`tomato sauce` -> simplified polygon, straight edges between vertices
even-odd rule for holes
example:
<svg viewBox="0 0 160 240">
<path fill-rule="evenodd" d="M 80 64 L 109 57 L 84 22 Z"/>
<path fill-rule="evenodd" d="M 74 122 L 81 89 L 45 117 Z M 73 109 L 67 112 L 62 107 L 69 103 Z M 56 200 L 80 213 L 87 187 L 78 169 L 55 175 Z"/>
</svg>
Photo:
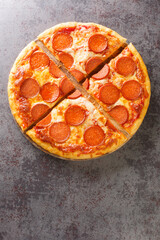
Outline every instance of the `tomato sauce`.
<svg viewBox="0 0 160 240">
<path fill-rule="evenodd" d="M 63 28 L 59 30 L 57 31 L 59 32 L 66 33 L 70 34 L 72 32 L 77 28 L 75 27 L 65 27 L 67 28 Z"/>
<path fill-rule="evenodd" d="M 124 123 L 124 126 L 128 125 L 126 126 L 129 127 L 133 125 L 134 121 L 138 119 L 140 115 L 144 105 L 144 99 L 142 99 L 140 104 L 137 104 L 132 102 L 129 104 L 132 110 L 132 116 L 130 120 L 129 119 L 125 125 Z"/>
<path fill-rule="evenodd" d="M 48 134 L 48 129 L 46 128 L 38 128 L 36 127 L 34 128 L 36 132 L 36 137 L 38 137 L 41 141 L 51 143 L 52 141 Z"/>
</svg>

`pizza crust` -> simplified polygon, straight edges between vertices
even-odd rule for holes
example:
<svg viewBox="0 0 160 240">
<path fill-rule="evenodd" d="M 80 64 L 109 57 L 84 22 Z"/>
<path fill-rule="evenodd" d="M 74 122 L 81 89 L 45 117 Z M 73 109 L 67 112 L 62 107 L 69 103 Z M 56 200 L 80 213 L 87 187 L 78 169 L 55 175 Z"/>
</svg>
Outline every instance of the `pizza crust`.
<svg viewBox="0 0 160 240">
<path fill-rule="evenodd" d="M 68 22 L 64 23 L 61 23 L 54 26 L 46 30 L 39 35 L 38 34 L 38 39 L 44 39 L 48 37 L 48 35 L 50 35 L 62 28 L 71 27 L 71 28 L 74 27 L 82 25 L 90 26 L 91 25 L 98 27 L 100 30 L 110 32 L 108 31 L 112 32 L 112 35 L 119 39 L 122 45 L 127 42 L 126 41 L 127 39 L 123 37 L 116 32 L 111 29 L 106 27 L 99 24 L 96 24 L 92 22 L 87 23 L 79 22 Z"/>
<path fill-rule="evenodd" d="M 15 91 L 19 92 L 19 86 L 15 86 L 15 79 L 14 75 L 20 67 L 25 69 L 26 65 L 30 66 L 28 60 L 33 51 L 37 51 L 43 52 L 36 43 L 32 41 L 22 50 L 16 59 L 13 65 L 9 75 L 8 88 L 8 96 L 10 108 L 13 116 L 16 121 L 22 130 L 23 131 L 25 131 L 29 126 L 35 122 L 30 119 L 30 120 L 28 124 L 24 122 L 23 117 L 21 117 L 21 113 L 20 113 L 18 108 L 19 106 L 17 103 Z M 59 85 L 61 78 L 53 78 L 49 72 L 49 67 L 43 69 L 42 69 L 43 70 L 36 71 L 30 68 L 29 71 L 30 71 L 32 76 L 30 77 L 36 79 L 40 87 L 44 85 L 46 82 L 55 83 L 59 86 Z M 48 102 L 44 101 L 42 97 L 41 97 L 39 93 L 38 95 L 32 98 L 29 98 L 29 102 L 31 107 L 32 107 L 37 103 L 41 103 L 46 105 L 50 108 L 51 108 L 56 104 L 59 102 L 62 97 L 63 96 L 59 96 L 57 100 L 53 102 Z"/>
<path fill-rule="evenodd" d="M 72 28 L 85 25 L 86 26 L 91 26 L 96 27 L 100 30 L 99 31 L 107 34 L 108 33 L 117 40 L 117 45 L 113 47 L 111 48 L 113 48 L 110 53 L 107 53 L 106 57 L 104 53 L 103 58 L 103 60 L 105 60 L 112 56 L 119 49 L 124 46 L 126 46 L 126 38 L 123 37 L 116 32 L 108 28 L 101 25 L 90 22 L 91 23 L 73 22 L 69 22 L 65 23 L 59 24 L 51 28 L 46 30 L 38 36 L 38 39 L 41 40 L 50 51 L 55 54 L 55 57 L 58 58 L 55 53 L 56 51 L 53 50 L 51 40 L 54 33 L 64 28 Z M 78 56 L 77 54 L 75 58 L 76 66 L 75 64 L 76 69 L 77 69 L 85 73 L 84 69 L 80 65 L 80 64 L 77 62 L 83 62 L 86 61 L 86 57 L 88 58 L 94 56 L 101 57 L 103 56 L 99 53 L 94 53 L 91 51 L 85 51 L 85 55 L 82 48 L 82 50 L 83 54 L 80 54 L 80 56 L 84 55 L 83 59 L 79 58 L 79 54 Z M 71 51 L 67 50 L 68 53 L 72 55 L 74 53 Z M 49 42 L 47 41 L 46 43 L 46 41 L 49 37 Z M 112 41 L 113 40 L 109 41 L 112 42 Z M 76 60 L 79 59 L 78 61 Z"/>
<path fill-rule="evenodd" d="M 34 129 L 34 128 L 32 129 L 27 131 L 26 134 L 30 139 L 33 145 L 50 154 L 55 157 L 61 158 L 65 160 L 70 160 L 74 161 L 79 160 L 84 160 L 96 158 L 104 155 L 105 154 L 109 154 L 115 151 L 124 145 L 128 140 L 125 136 L 122 135 L 120 139 L 118 139 L 116 145 L 115 143 L 108 147 L 102 150 L 98 150 L 93 153 L 90 153 L 86 154 L 79 151 L 70 152 L 68 153 L 61 151 L 55 147 L 52 147 L 49 143 L 41 141 L 38 137 L 37 139 Z"/>
<path fill-rule="evenodd" d="M 9 103 L 12 114 L 14 117 L 16 121 L 23 131 L 25 130 L 25 127 L 23 125 L 23 121 L 20 117 L 18 112 L 16 102 L 15 95 L 13 91 L 15 87 L 14 85 L 15 79 L 14 81 L 13 73 L 16 72 L 17 68 L 17 67 L 19 63 L 28 53 L 30 51 L 36 47 L 36 46 L 35 42 L 32 41 L 22 50 L 16 59 L 13 65 L 9 75 L 8 88 L 8 95 Z"/>
</svg>

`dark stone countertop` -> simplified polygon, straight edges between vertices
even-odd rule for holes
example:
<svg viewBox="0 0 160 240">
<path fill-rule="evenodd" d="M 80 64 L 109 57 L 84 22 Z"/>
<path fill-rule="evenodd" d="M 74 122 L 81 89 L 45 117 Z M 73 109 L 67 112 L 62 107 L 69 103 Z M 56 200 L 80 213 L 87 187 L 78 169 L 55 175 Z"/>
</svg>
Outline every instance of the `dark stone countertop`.
<svg viewBox="0 0 160 240">
<path fill-rule="evenodd" d="M 158 35 L 160 24 L 160 2 L 156 0 L 80 0 L 50 0 L 46 1 L 40 0 L 26 1 L 6 0 L 0 2 L 1 63 L 0 80 L 0 181 L 0 240 L 104 240 L 160 240 L 160 234 L 160 113 L 160 89 L 159 78 L 160 48 L 159 50 L 160 39 Z M 36 38 L 37 35 L 46 29 L 58 23 L 67 21 L 96 22 L 111 28 L 119 33 L 135 45 L 146 63 L 151 81 L 152 89 L 152 96 L 148 112 L 142 125 L 134 137 L 124 146 L 119 150 L 112 154 L 99 159 L 85 162 L 71 162 L 55 159 L 35 148 L 21 133 L 17 127 L 10 112 L 7 97 L 7 89 L 8 75 L 14 60 L 27 43 Z"/>
</svg>

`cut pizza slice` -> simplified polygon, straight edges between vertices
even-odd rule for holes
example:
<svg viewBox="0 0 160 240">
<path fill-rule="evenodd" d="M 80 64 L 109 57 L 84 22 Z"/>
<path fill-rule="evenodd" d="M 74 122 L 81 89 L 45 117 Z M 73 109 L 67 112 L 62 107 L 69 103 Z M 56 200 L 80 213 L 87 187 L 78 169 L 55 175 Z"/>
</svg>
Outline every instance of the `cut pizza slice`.
<svg viewBox="0 0 160 240">
<path fill-rule="evenodd" d="M 122 133 L 115 129 L 111 128 L 107 125 L 107 120 L 92 103 L 82 96 L 76 99 L 65 99 L 54 108 L 52 109 L 51 113 L 39 122 L 32 129 L 27 131 L 26 133 L 30 138 L 34 144 L 35 143 L 44 150 L 54 155 L 73 160 L 80 159 L 85 159 L 97 157 L 106 153 L 110 153 L 114 151 L 124 144 L 128 140 Z"/>
<path fill-rule="evenodd" d="M 106 59 L 110 57 L 114 53 L 121 47 L 125 44 L 126 41 L 127 40 L 114 31 L 106 27 L 93 23 L 85 23 L 69 22 L 67 23 L 59 24 L 47 30 L 38 36 L 38 37 L 56 58 L 62 62 L 69 70 L 73 70 L 73 69 L 81 71 L 85 76 L 90 73 L 99 65 Z"/>
<path fill-rule="evenodd" d="M 149 104 L 151 91 L 150 88 L 150 82 L 147 71 L 146 67 L 140 55 L 132 44 L 129 44 L 118 56 L 111 60 L 109 64 L 105 64 L 103 68 L 96 74 L 93 75 L 89 80 L 89 93 L 94 96 L 97 100 L 112 117 L 120 124 L 132 135 L 136 132 L 142 122 L 147 110 Z M 109 120 L 107 124 L 110 124 Z"/>
<path fill-rule="evenodd" d="M 58 68 L 54 62 L 50 60 L 48 56 L 32 41 L 27 47 L 22 50 L 15 62 L 11 70 L 9 77 L 8 90 L 8 94 L 11 111 L 17 122 L 23 131 L 25 130 L 45 113 L 52 107 L 55 105 L 60 98 L 75 88 L 73 85 L 66 77 L 62 71 Z M 84 74 L 77 70 L 73 70 L 72 73 L 80 81 Z"/>
</svg>

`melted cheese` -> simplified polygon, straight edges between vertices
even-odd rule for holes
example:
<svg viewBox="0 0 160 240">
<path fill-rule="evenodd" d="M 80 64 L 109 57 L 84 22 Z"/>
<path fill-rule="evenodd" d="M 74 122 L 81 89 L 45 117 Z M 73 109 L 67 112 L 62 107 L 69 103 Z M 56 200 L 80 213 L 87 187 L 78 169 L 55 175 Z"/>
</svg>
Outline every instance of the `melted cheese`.
<svg viewBox="0 0 160 240">
<path fill-rule="evenodd" d="M 109 140 L 109 138 L 107 138 L 107 136 L 109 129 L 107 125 L 105 125 L 106 123 L 106 118 L 96 109 L 92 103 L 85 98 L 84 97 L 80 97 L 78 98 L 73 100 L 69 99 L 66 99 L 64 100 L 57 106 L 51 111 L 52 120 L 53 124 L 54 122 L 58 122 L 65 121 L 64 114 L 64 113 L 68 106 L 75 105 L 81 106 L 82 107 L 88 112 L 87 116 L 85 120 L 81 125 L 77 126 L 70 126 L 71 131 L 71 135 L 70 137 L 65 143 L 61 144 L 56 143 L 56 146 L 60 145 L 64 147 L 64 146 L 68 146 L 70 144 L 84 144 L 83 133 L 84 135 L 85 129 L 86 129 L 91 126 L 95 124 L 95 123 L 99 125 L 103 130 L 106 135 L 106 144 Z M 121 134 L 117 132 L 114 132 L 114 138 L 116 137 L 120 137 Z"/>
<path fill-rule="evenodd" d="M 105 79 L 97 80 L 96 80 L 92 78 L 89 79 L 90 85 L 89 90 L 90 94 L 94 95 L 98 93 L 100 87 L 105 84 L 109 82 L 113 83 L 117 88 L 121 89 L 123 83 L 129 80 L 134 80 L 139 81 L 136 75 L 136 70 L 132 76 L 129 76 L 125 77 L 117 73 L 114 67 L 114 64 L 117 59 L 118 58 L 125 55 L 121 53 L 117 56 L 117 57 L 111 60 L 109 64 L 110 70 L 109 77 L 108 75 Z M 133 119 L 132 118 L 133 110 L 130 105 L 131 102 L 133 102 L 138 105 L 142 104 L 141 103 L 141 97 L 136 100 L 132 101 L 125 99 L 121 94 L 120 97 L 118 101 L 114 104 L 110 106 L 108 106 L 102 102 L 98 99 L 97 100 L 107 111 L 111 110 L 114 107 L 118 105 L 122 105 L 126 107 L 128 109 L 129 115 L 129 120 Z M 133 59 L 136 61 L 138 60 L 133 55 Z M 128 127 L 127 123 L 123 126 L 126 128 Z M 146 81 L 142 84 L 146 85 Z"/>
</svg>

